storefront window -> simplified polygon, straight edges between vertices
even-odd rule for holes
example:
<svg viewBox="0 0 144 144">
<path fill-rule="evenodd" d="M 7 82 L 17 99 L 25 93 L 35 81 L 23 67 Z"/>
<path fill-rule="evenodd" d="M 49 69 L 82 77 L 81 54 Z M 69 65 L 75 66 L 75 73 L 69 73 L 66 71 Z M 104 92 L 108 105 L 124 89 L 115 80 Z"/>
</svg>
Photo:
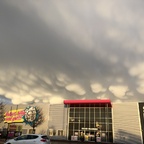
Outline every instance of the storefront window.
<svg viewBox="0 0 144 144">
<path fill-rule="evenodd" d="M 101 113 L 105 113 L 105 107 L 102 107 L 101 109 Z"/>
<path fill-rule="evenodd" d="M 79 129 L 79 124 L 78 123 L 74 123 L 74 129 L 77 130 Z"/>
<path fill-rule="evenodd" d="M 89 113 L 89 107 L 84 108 L 86 109 L 86 113 Z"/>
<path fill-rule="evenodd" d="M 95 113 L 99 113 L 100 111 L 100 109 L 99 108 L 95 108 Z"/>
<path fill-rule="evenodd" d="M 80 108 L 80 113 L 84 113 L 84 108 Z"/>
<path fill-rule="evenodd" d="M 112 123 L 112 119 L 111 118 L 107 118 L 107 123 Z"/>
<path fill-rule="evenodd" d="M 71 108 L 70 111 L 70 113 L 74 113 L 74 108 Z"/>
<path fill-rule="evenodd" d="M 110 118 L 112 117 L 112 113 L 109 112 L 107 116 Z"/>
<path fill-rule="evenodd" d="M 73 130 L 73 125 L 74 127 L 73 123 L 69 123 L 69 130 Z"/>
<path fill-rule="evenodd" d="M 80 128 L 84 128 L 84 123 L 80 123 Z"/>
<path fill-rule="evenodd" d="M 93 141 L 96 139 L 95 136 L 99 137 L 97 139 L 101 140 L 103 142 L 112 142 L 112 120 L 111 107 L 104 106 L 104 105 L 101 107 L 97 105 L 93 104 L 88 104 L 86 105 L 76 105 L 72 107 L 70 105 L 69 122 L 69 137 L 73 136 L 77 131 L 78 133 L 78 140 L 80 140 L 80 133 L 82 132 L 88 140 Z"/>
<path fill-rule="evenodd" d="M 93 119 L 94 121 L 94 117 L 95 117 L 93 112 L 90 111 L 90 119 Z"/>
<path fill-rule="evenodd" d="M 68 116 L 73 117 L 74 116 L 74 112 L 70 112 L 70 115 Z"/>
<path fill-rule="evenodd" d="M 79 117 L 79 113 L 77 112 L 75 112 L 75 117 Z"/>
<path fill-rule="evenodd" d="M 80 113 L 80 117 L 83 118 L 84 118 L 84 113 Z"/>
<path fill-rule="evenodd" d="M 79 113 L 79 108 L 75 108 L 75 112 L 78 113 Z"/>
<path fill-rule="evenodd" d="M 95 127 L 94 122 L 91 122 L 90 124 L 90 128 L 94 128 Z"/>
<path fill-rule="evenodd" d="M 86 112 L 86 118 L 89 119 L 89 112 Z"/>
<path fill-rule="evenodd" d="M 94 107 L 90 108 L 90 113 L 93 113 L 94 115 L 94 108 L 92 108 Z"/>
</svg>

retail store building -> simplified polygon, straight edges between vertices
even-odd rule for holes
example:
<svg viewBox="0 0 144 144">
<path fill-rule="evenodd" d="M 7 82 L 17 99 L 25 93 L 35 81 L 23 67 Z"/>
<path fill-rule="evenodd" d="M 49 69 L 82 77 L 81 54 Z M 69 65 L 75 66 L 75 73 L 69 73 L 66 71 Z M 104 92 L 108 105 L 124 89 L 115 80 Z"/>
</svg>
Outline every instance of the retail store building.
<svg viewBox="0 0 144 144">
<path fill-rule="evenodd" d="M 53 139 L 60 139 L 88 141 L 107 142 L 123 143 L 132 144 L 143 144 L 144 135 L 143 131 L 144 127 L 144 120 L 143 116 L 144 110 L 144 102 L 133 102 L 117 103 L 113 103 L 109 100 L 64 100 L 64 104 L 35 104 L 41 107 L 43 111 L 45 118 L 44 123 L 40 126 L 36 128 L 36 133 L 44 133 L 49 135 Z M 12 123 L 9 125 L 21 125 L 21 133 L 31 133 L 31 127 L 30 127 L 22 122 L 17 123 Z M 13 110 L 17 108 L 22 109 L 27 105 L 22 105 L 16 106 L 11 106 L 6 106 L 8 111 L 12 107 Z M 7 127 L 7 123 L 3 124 L 1 122 L 0 126 L 1 130 L 6 129 Z"/>
</svg>

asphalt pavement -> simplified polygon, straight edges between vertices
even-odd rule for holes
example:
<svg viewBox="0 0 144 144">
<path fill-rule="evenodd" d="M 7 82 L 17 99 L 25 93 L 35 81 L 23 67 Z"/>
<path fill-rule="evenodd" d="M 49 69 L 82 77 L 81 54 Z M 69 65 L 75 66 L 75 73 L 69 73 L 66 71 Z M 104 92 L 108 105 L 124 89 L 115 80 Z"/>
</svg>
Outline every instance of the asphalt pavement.
<svg viewBox="0 0 144 144">
<path fill-rule="evenodd" d="M 51 144 L 115 144 L 113 143 L 97 143 L 93 141 L 92 142 L 84 141 L 85 142 L 78 141 L 74 141 L 60 140 L 51 140 Z M 6 139 L 0 139 L 0 144 L 4 144 L 5 140 Z"/>
</svg>

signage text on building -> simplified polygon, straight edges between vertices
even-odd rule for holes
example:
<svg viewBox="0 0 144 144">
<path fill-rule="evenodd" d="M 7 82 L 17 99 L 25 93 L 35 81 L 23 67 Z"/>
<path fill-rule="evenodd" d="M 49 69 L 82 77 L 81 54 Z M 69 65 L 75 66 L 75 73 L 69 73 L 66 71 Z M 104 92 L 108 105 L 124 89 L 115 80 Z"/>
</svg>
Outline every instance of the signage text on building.
<svg viewBox="0 0 144 144">
<path fill-rule="evenodd" d="M 15 122 L 23 122 L 24 121 L 22 117 L 24 116 L 25 112 L 23 109 L 18 109 L 16 110 L 11 110 L 5 113 L 4 116 L 4 122 L 10 123 Z"/>
</svg>

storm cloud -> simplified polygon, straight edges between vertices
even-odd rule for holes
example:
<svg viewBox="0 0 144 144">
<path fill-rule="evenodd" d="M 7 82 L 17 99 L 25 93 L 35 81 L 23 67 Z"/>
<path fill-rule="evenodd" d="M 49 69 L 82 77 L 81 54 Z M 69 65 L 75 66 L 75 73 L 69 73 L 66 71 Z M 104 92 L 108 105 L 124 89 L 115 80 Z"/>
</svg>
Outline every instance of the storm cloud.
<svg viewBox="0 0 144 144">
<path fill-rule="evenodd" d="M 144 1 L 126 0 L 128 1 L 120 0 L 115 1 L 113 0 L 106 1 L 88 0 L 75 0 L 71 1 L 63 0 L 40 0 L 42 1 L 34 0 L 10 0 L 2 0 L 0 3 L 0 83 L 0 94 L 2 98 L 10 99 L 14 104 L 39 102 L 50 103 L 61 103 L 65 99 L 104 99 L 108 98 L 114 102 L 137 101 L 143 101 L 144 89 L 144 20 L 142 19 L 144 15 Z"/>
</svg>

